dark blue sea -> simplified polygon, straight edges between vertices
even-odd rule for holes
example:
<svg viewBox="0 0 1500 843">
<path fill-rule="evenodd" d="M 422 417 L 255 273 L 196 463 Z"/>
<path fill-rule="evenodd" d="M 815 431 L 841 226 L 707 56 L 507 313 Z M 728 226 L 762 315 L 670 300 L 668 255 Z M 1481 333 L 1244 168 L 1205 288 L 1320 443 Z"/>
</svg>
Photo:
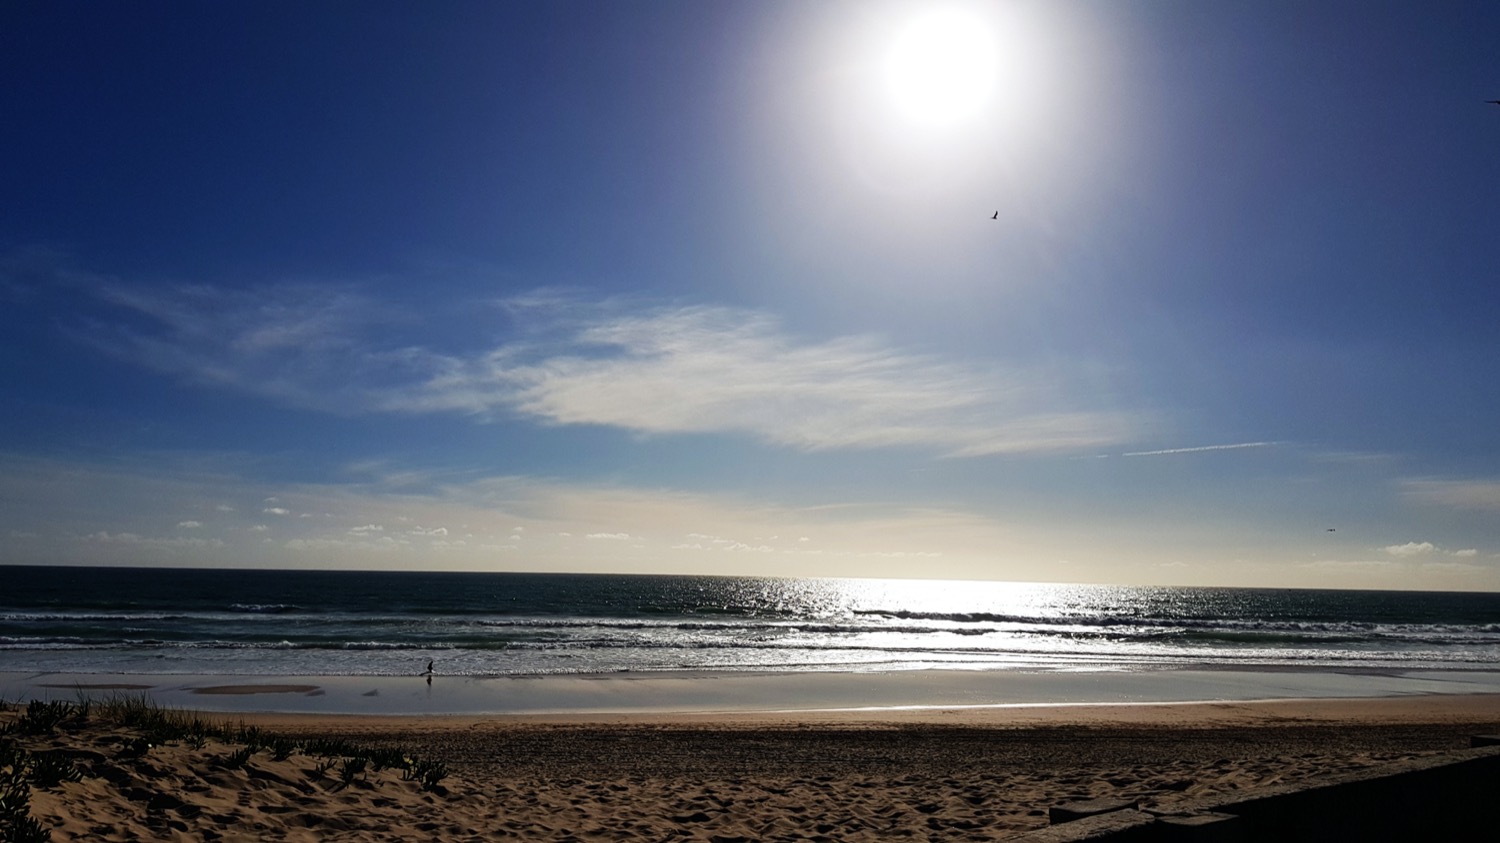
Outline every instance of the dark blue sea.
<svg viewBox="0 0 1500 843">
<path fill-rule="evenodd" d="M 641 576 L 0 567 L 0 672 L 410 676 L 433 658 L 446 675 L 501 676 L 672 671 L 752 672 L 947 669 L 1112 670 L 1203 665 L 1248 668 L 1299 666 L 1346 669 L 1494 669 L 1500 662 L 1500 594 L 1149 587 L 950 581 Z"/>
</svg>

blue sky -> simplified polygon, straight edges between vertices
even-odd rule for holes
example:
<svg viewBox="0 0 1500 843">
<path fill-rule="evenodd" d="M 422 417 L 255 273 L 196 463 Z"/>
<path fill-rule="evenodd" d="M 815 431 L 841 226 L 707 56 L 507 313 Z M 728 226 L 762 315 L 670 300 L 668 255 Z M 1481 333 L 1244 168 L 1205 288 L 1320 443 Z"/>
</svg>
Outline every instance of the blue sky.
<svg viewBox="0 0 1500 843">
<path fill-rule="evenodd" d="M 1229 585 L 1500 589 L 1500 339 L 1500 106 L 1500 7 L 1488 3 L 1252 2 L 727 2 L 5 4 L 0 24 L 0 562 L 43 563 L 888 576 Z"/>
</svg>

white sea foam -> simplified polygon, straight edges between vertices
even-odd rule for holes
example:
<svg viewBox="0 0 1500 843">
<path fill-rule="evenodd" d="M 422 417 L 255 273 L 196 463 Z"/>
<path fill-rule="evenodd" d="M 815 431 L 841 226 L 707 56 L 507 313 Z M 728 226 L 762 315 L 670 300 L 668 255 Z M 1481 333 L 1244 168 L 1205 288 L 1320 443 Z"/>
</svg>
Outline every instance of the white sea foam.
<svg viewBox="0 0 1500 843">
<path fill-rule="evenodd" d="M 0 670 L 69 670 L 105 673 L 400 676 L 440 654 L 448 673 L 480 677 L 663 672 L 823 672 L 947 668 L 978 671 L 1128 669 L 1271 666 L 1374 670 L 1433 668 L 1479 670 L 1500 662 L 1500 597 L 1491 595 L 1182 589 L 895 581 L 509 575 L 441 575 L 305 572 L 100 570 L 85 577 L 44 569 L 9 569 L 8 592 L 0 598 Z"/>
</svg>

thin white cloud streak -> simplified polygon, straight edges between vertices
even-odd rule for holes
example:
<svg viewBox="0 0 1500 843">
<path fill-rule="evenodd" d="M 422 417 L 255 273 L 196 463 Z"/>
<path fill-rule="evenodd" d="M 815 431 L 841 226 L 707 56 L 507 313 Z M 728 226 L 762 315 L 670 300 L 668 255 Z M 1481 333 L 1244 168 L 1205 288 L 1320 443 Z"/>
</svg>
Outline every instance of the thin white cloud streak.
<svg viewBox="0 0 1500 843">
<path fill-rule="evenodd" d="M 1416 501 L 1461 510 L 1487 512 L 1500 512 L 1500 481 L 1488 480 L 1460 480 L 1415 479 L 1402 482 L 1400 487 L 1405 495 Z"/>
<path fill-rule="evenodd" d="M 1275 446 L 1282 443 L 1271 441 L 1253 442 L 1202 446 L 1122 453 L 1122 457 L 1133 457 L 1171 455 L 1268 447 Z"/>
<path fill-rule="evenodd" d="M 179 537 L 154 537 L 125 532 L 110 533 L 106 530 L 81 537 L 83 541 L 106 544 L 116 544 L 158 549 L 192 549 L 223 548 L 225 544 L 223 540 Z"/>
<path fill-rule="evenodd" d="M 168 292 L 125 290 L 116 285 L 103 288 L 105 300 L 147 318 L 148 324 L 92 326 L 87 340 L 146 367 L 201 383 L 250 391 L 290 404 L 338 413 L 464 413 L 481 420 L 520 418 L 548 425 L 600 425 L 651 435 L 732 433 L 799 450 L 918 447 L 958 456 L 1068 451 L 1113 446 L 1141 435 L 1142 416 L 1088 406 L 1066 371 L 1006 365 L 998 362 L 963 363 L 895 348 L 869 336 L 813 341 L 792 337 L 764 312 L 719 307 L 663 307 L 632 312 L 540 296 L 504 303 L 527 326 L 525 335 L 464 354 L 418 346 L 381 347 L 378 306 L 349 292 L 275 287 L 249 292 L 224 292 L 198 286 Z"/>
</svg>

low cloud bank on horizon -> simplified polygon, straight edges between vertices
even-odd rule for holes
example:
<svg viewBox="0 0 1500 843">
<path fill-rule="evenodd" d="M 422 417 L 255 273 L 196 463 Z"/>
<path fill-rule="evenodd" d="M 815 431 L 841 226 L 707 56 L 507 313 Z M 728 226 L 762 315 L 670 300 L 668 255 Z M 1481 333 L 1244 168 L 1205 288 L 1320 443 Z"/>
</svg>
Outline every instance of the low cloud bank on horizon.
<svg viewBox="0 0 1500 843">
<path fill-rule="evenodd" d="M 1383 547 L 1342 546 L 1339 556 L 1273 553 L 1249 560 L 1227 545 L 1218 554 L 1233 556 L 1235 576 L 1225 578 L 1224 559 L 1204 555 L 1188 523 L 1164 532 L 1159 524 L 1099 531 L 1088 537 L 1070 535 L 1062 522 L 1029 512 L 995 513 L 962 508 L 847 501 L 838 504 L 790 505 L 763 498 L 528 477 L 386 471 L 355 467 L 343 482 L 287 482 L 248 475 L 237 459 L 159 455 L 126 463 L 64 461 L 0 454 L 0 498 L 13 502 L 0 517 L 0 547 L 6 560 L 50 564 L 353 568 L 360 569 L 740 573 L 750 564 L 761 575 L 943 578 L 1089 582 L 1131 581 L 1157 584 L 1260 585 L 1268 576 L 1288 586 L 1495 589 L 1496 554 L 1472 548 L 1449 550 L 1425 540 Z"/>
</svg>

